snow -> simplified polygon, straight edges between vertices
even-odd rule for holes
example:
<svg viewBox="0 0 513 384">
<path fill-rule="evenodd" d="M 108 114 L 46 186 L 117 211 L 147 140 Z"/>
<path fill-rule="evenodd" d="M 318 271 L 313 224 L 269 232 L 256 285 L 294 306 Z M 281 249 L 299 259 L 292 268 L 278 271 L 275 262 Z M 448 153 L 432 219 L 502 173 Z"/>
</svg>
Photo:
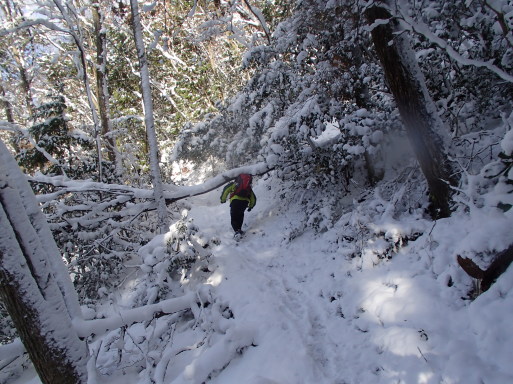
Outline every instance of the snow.
<svg viewBox="0 0 513 384">
<path fill-rule="evenodd" d="M 318 147 L 324 147 L 333 143 L 337 141 L 341 135 L 341 133 L 338 122 L 330 123 L 326 124 L 326 129 L 317 137 L 312 139 L 313 143 Z"/>
<path fill-rule="evenodd" d="M 504 138 L 501 143 L 501 146 L 503 150 L 505 155 L 509 156 L 513 156 L 513 130 L 509 130 L 506 134 Z"/>
<path fill-rule="evenodd" d="M 507 383 L 513 381 L 512 353 L 513 333 L 510 325 L 513 321 L 513 268 L 509 269 L 490 289 L 473 301 L 464 299 L 473 282 L 456 264 L 456 254 L 473 254 L 491 249 L 502 250 L 509 244 L 513 214 L 496 210 L 473 210 L 468 214 L 456 213 L 450 218 L 432 222 L 414 214 L 395 220 L 389 211 L 366 213 L 365 209 L 355 210 L 322 235 L 306 232 L 291 242 L 285 241 L 287 227 L 297 219 L 292 212 L 280 210 L 280 202 L 270 190 L 273 186 L 271 179 L 257 181 L 255 189 L 259 202 L 252 212 L 246 214 L 245 224 L 246 236 L 238 243 L 233 240 L 229 220 L 229 207 L 218 203 L 220 189 L 190 200 L 192 207 L 187 216 L 206 234 L 220 238 L 208 261 L 209 275 L 203 279 L 184 280 L 185 290 L 190 292 L 180 301 L 182 307 L 192 300 L 190 294 L 196 292 L 212 304 L 196 314 L 196 326 L 174 336 L 158 355 L 148 354 L 147 359 L 154 359 L 156 368 L 152 375 L 156 383 L 252 383 L 256 384 L 341 383 Z M 353 257 L 356 241 L 342 240 L 348 223 L 364 223 L 372 232 L 386 234 L 361 244 L 360 256 Z M 97 383 L 146 383 L 143 375 L 125 369 L 124 373 L 115 371 L 106 376 L 97 373 Z M 401 247 L 389 258 L 383 258 L 385 249 L 409 233 L 422 233 L 418 238 Z M 144 260 L 155 257 L 168 234 L 157 237 L 140 251 Z M 129 331 L 133 340 L 142 340 L 147 331 L 142 327 L 132 326 Z M 164 335 L 171 325 L 163 321 L 153 332 Z M 38 383 L 36 379 L 25 376 L 17 384 Z M 106 353 L 100 353 L 100 362 L 106 363 Z M 133 315 L 141 316 L 142 309 L 134 309 Z M 199 344 L 204 331 L 208 340 Z M 232 315 L 226 317 L 227 307 Z"/>
<path fill-rule="evenodd" d="M 447 54 L 455 61 L 462 65 L 469 65 L 486 68 L 497 75 L 499 77 L 508 82 L 513 82 L 513 77 L 511 75 L 499 68 L 491 62 L 486 62 L 469 58 L 459 53 L 448 44 L 448 42 L 440 38 L 430 31 L 428 27 L 422 22 L 413 20 L 412 18 L 407 15 L 407 11 L 403 10 L 401 13 L 403 20 L 407 24 L 410 29 L 424 36 L 428 40 L 444 49 Z M 378 25 L 374 25 L 368 28 L 376 27 Z"/>
</svg>

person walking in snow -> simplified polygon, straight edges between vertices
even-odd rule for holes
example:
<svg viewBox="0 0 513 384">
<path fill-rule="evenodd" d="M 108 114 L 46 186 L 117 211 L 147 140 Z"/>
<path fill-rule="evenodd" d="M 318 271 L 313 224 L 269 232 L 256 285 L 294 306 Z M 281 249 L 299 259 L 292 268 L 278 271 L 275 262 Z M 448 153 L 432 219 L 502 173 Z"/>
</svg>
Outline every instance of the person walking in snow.
<svg viewBox="0 0 513 384">
<path fill-rule="evenodd" d="M 236 179 L 225 186 L 221 195 L 221 203 L 225 203 L 229 197 L 230 203 L 231 226 L 235 232 L 234 238 L 239 239 L 243 234 L 242 227 L 244 219 L 244 213 L 247 208 L 249 213 L 256 204 L 256 197 L 251 187 L 252 181 L 252 176 L 248 174 L 240 174 Z"/>
</svg>

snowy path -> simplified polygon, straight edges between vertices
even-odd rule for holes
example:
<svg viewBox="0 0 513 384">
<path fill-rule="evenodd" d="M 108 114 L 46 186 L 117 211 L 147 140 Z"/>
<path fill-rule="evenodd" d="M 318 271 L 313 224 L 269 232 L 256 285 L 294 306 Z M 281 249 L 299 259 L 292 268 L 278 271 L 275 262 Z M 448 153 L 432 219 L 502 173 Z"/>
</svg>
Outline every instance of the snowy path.
<svg viewBox="0 0 513 384">
<path fill-rule="evenodd" d="M 229 219 L 229 206 L 218 204 L 218 197 L 213 193 L 196 201 L 191 215 L 202 231 L 218 236 L 222 242 L 214 250 L 210 263 L 215 269 L 209 280 L 215 297 L 230 306 L 237 329 L 253 335 L 256 346 L 245 349 L 241 357 L 234 358 L 219 374 L 212 377 L 210 382 L 218 384 L 299 384 L 320 383 L 332 384 L 413 383 L 424 384 L 447 383 L 509 383 L 513 373 L 495 365 L 496 358 L 491 351 L 497 348 L 497 340 L 504 335 L 510 340 L 512 334 L 508 327 L 495 328 L 479 318 L 479 300 L 470 307 L 462 299 L 465 287 L 451 288 L 445 283 L 449 269 L 453 274 L 450 256 L 455 238 L 445 235 L 451 223 L 438 225 L 440 243 L 425 239 L 388 262 L 382 262 L 375 266 L 365 267 L 361 258 L 347 260 L 337 247 L 330 247 L 326 240 L 330 234 L 321 239 L 307 234 L 290 243 L 283 241 L 284 229 L 294 217 L 277 215 L 273 210 L 275 202 L 266 199 L 266 191 L 256 190 L 259 201 L 255 209 L 246 215 L 247 234 L 238 245 L 233 239 Z M 500 345 L 502 359 L 513 354 Z M 484 336 L 487 341 L 492 348 L 479 348 Z"/>
<path fill-rule="evenodd" d="M 229 304 L 237 323 L 256 331 L 256 347 L 245 352 L 244 358 L 233 362 L 211 382 L 216 383 L 343 383 L 338 377 L 348 377 L 342 365 L 345 353 L 356 353 L 348 340 L 366 339 L 365 333 L 357 327 L 348 330 L 352 335 L 345 341 L 347 324 L 336 301 L 343 293 L 337 291 L 334 277 L 326 263 L 333 262 L 333 272 L 339 262 L 329 255 L 321 255 L 318 249 L 310 249 L 309 244 L 298 243 L 292 248 L 283 245 L 283 222 L 272 214 L 269 202 L 261 198 L 254 212 L 246 214 L 247 235 L 238 243 L 233 240 L 229 220 L 229 209 L 227 205 L 216 204 L 214 200 L 194 209 L 191 214 L 201 229 L 210 228 L 211 234 L 220 236 L 221 244 L 215 248 L 213 262 L 216 270 L 210 279 L 218 299 Z"/>
</svg>

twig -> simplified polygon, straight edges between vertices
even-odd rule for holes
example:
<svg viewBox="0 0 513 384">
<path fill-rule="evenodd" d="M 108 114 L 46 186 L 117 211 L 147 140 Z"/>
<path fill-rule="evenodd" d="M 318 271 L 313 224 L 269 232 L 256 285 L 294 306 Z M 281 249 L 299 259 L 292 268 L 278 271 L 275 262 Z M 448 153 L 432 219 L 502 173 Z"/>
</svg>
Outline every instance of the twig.
<svg viewBox="0 0 513 384">
<path fill-rule="evenodd" d="M 420 348 L 420 347 L 417 346 L 417 348 L 419 352 L 422 357 L 426 362 L 427 364 L 428 362 L 428 360 L 427 359 L 422 352 Z"/>
</svg>

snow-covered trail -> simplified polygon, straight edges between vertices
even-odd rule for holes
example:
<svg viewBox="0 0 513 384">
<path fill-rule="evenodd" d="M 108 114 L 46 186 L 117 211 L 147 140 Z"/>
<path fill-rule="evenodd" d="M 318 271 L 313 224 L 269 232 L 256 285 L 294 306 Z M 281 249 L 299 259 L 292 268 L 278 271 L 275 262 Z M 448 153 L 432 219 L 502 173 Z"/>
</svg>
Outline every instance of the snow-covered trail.
<svg viewBox="0 0 513 384">
<path fill-rule="evenodd" d="M 244 227 L 246 234 L 240 242 L 235 242 L 229 222 L 229 206 L 215 202 L 215 196 L 197 203 L 190 215 L 203 232 L 212 231 L 211 235 L 217 234 L 222 243 L 216 247 L 211 263 L 215 264 L 215 270 L 210 279 L 218 299 L 227 303 L 230 307 L 237 323 L 256 330 L 256 348 L 249 349 L 239 361 L 232 362 L 213 382 L 224 383 L 300 383 L 329 382 L 330 371 L 335 368 L 329 366 L 330 361 L 324 350 L 330 341 L 322 326 L 322 319 L 326 314 L 310 296 L 318 296 L 319 292 L 312 292 L 301 284 L 302 277 L 308 273 L 307 266 L 300 266 L 284 263 L 283 233 L 279 227 L 285 224 L 272 214 L 272 204 L 262 194 L 254 211 L 247 213 Z"/>
<path fill-rule="evenodd" d="M 166 315 L 150 326 L 135 323 L 130 329 L 130 335 L 139 335 L 139 346 L 130 349 L 130 336 L 125 344 L 124 361 L 148 361 L 127 372 L 114 361 L 112 375 L 101 377 L 98 383 L 223 384 L 501 384 L 513 382 L 512 356 L 513 334 L 511 330 L 513 298 L 513 272 L 512 268 L 485 294 L 472 302 L 462 299 L 466 292 L 466 278 L 456 266 L 453 256 L 462 247 L 471 247 L 493 232 L 506 231 L 500 224 L 485 217 L 456 217 L 434 223 L 409 217 L 400 222 L 369 219 L 361 212 L 354 213 L 358 220 L 373 220 L 366 223 L 376 228 L 398 226 L 397 231 L 412 227 L 423 234 L 386 260 L 377 257 L 384 244 L 372 237 L 356 257 L 350 258 L 352 243 L 346 243 L 347 227 L 339 223 L 321 236 L 307 232 L 291 241 L 285 240 L 286 234 L 298 219 L 292 208 L 278 212 L 279 204 L 262 181 L 255 186 L 258 201 L 254 210 L 246 214 L 245 224 L 246 236 L 238 243 L 233 239 L 228 204 L 219 203 L 220 190 L 189 199 L 189 218 L 193 219 L 201 234 L 218 238 L 220 242 L 211 242 L 211 256 L 201 260 L 194 272 L 184 280 L 186 289 L 194 291 L 205 306 L 193 306 L 194 316 L 175 323 Z M 116 360 L 118 356 L 116 348 L 105 352 L 102 362 L 104 370 L 110 367 L 109 356 Z M 40 384 L 32 370 L 18 384 Z M 162 337 L 153 337 L 155 328 Z"/>
<path fill-rule="evenodd" d="M 257 185 L 255 191 L 259 199 L 256 208 L 245 216 L 246 235 L 238 244 L 232 239 L 228 204 L 221 205 L 215 192 L 197 199 L 190 213 L 201 231 L 220 238 L 221 242 L 214 248 L 210 263 L 214 271 L 208 282 L 212 287 L 213 295 L 230 307 L 237 328 L 255 335 L 255 347 L 247 348 L 241 356 L 234 359 L 209 382 L 220 384 L 241 383 L 257 384 L 358 383 L 505 383 L 513 376 L 502 369 L 496 369 L 494 356 L 481 340 L 483 336 L 490 341 L 505 331 L 491 327 L 477 317 L 479 302 L 470 307 L 461 298 L 465 288 L 450 288 L 445 281 L 448 275 L 461 272 L 452 267 L 451 255 L 455 242 L 450 221 L 438 223 L 432 234 L 440 241 L 432 242 L 429 235 L 406 248 L 389 261 L 366 267 L 362 258 L 347 259 L 342 251 L 344 244 L 330 242 L 330 236 L 340 238 L 336 228 L 319 238 L 307 233 L 291 242 L 284 241 L 285 229 L 294 218 L 289 211 L 286 215 L 274 211 L 279 202 L 272 201 L 266 189 Z M 431 233 L 433 223 L 428 222 L 424 232 Z"/>
<path fill-rule="evenodd" d="M 319 244 L 307 240 L 295 242 L 293 246 L 284 242 L 284 227 L 288 218 L 275 215 L 273 208 L 275 204 L 267 199 L 265 192 L 257 189 L 258 203 L 254 210 L 246 214 L 245 225 L 246 235 L 238 244 L 232 237 L 233 233 L 229 221 L 229 206 L 219 204 L 215 193 L 197 200 L 190 214 L 201 231 L 220 238 L 221 242 L 215 249 L 211 261 L 215 270 L 210 279 L 216 297 L 231 308 L 236 323 L 256 333 L 255 348 L 247 349 L 243 358 L 232 362 L 211 382 L 216 383 L 342 383 L 356 367 L 343 368 L 350 361 L 363 365 L 365 369 L 357 371 L 357 380 L 365 380 L 365 376 L 376 369 L 372 362 L 360 355 L 356 344 L 364 343 L 368 336 L 357 326 L 349 327 L 337 301 L 343 294 L 337 287 L 335 271 L 340 270 L 340 260 L 318 248 Z"/>
</svg>

